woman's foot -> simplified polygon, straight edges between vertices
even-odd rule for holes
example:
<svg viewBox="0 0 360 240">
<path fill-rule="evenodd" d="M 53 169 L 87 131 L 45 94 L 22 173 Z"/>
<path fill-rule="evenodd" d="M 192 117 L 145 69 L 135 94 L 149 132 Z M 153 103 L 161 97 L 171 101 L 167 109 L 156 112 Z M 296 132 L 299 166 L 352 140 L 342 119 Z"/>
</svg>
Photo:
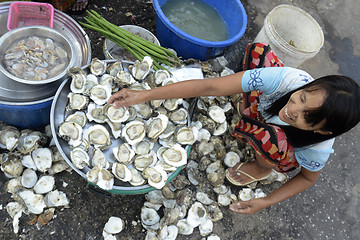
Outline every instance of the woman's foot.
<svg viewBox="0 0 360 240">
<path fill-rule="evenodd" d="M 237 186 L 245 186 L 251 183 L 258 181 L 263 180 L 269 177 L 271 173 L 272 169 L 271 168 L 267 168 L 259 167 L 259 165 L 254 161 L 255 162 L 239 163 L 234 166 L 234 167 L 226 169 L 226 178 L 233 184 Z"/>
</svg>

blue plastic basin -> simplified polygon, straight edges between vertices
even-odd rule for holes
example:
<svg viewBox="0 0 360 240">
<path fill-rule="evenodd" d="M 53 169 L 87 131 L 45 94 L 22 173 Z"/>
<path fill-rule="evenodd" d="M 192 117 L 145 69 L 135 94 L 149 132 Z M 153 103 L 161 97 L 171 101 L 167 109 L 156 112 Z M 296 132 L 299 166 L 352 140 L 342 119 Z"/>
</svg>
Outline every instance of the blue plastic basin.
<svg viewBox="0 0 360 240">
<path fill-rule="evenodd" d="M 168 0 L 153 0 L 153 3 L 156 14 L 156 35 L 162 46 L 174 49 L 183 59 L 193 58 L 201 60 L 204 60 L 215 57 L 222 54 L 225 48 L 235 43 L 242 37 L 245 32 L 247 21 L 247 16 L 244 8 L 242 4 L 239 0 L 202 0 L 206 3 L 213 7 L 220 15 L 223 19 L 228 29 L 229 39 L 222 41 L 208 41 L 197 38 L 190 35 L 181 30 L 169 21 L 161 9 L 161 6 Z"/>
<path fill-rule="evenodd" d="M 0 121 L 13 126 L 24 129 L 36 129 L 44 127 L 50 123 L 50 111 L 52 102 L 54 97 L 51 97 L 46 99 L 38 101 L 30 102 L 18 103 L 14 103 L 4 102 L 0 101 Z"/>
</svg>

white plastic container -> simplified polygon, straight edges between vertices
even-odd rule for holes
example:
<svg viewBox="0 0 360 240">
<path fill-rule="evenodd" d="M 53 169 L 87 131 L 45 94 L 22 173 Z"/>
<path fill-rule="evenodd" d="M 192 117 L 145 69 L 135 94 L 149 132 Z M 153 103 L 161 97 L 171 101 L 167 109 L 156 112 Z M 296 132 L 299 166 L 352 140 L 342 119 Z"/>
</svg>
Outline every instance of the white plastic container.
<svg viewBox="0 0 360 240">
<path fill-rule="evenodd" d="M 305 61 L 315 56 L 320 50 L 324 42 L 324 37 L 322 29 L 313 17 L 303 10 L 291 5 L 279 5 L 272 10 L 265 18 L 264 25 L 254 40 L 254 42 L 264 42 L 269 44 L 273 50 L 278 56 L 285 66 L 294 67 L 298 67 Z"/>
</svg>

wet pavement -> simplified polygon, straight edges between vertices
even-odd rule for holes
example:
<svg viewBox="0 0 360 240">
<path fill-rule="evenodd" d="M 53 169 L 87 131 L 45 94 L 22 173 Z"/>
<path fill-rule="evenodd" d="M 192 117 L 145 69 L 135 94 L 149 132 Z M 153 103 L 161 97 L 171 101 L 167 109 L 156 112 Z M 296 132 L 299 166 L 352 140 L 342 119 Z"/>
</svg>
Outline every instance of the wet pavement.
<svg viewBox="0 0 360 240">
<path fill-rule="evenodd" d="M 360 205 L 360 185 L 359 181 L 360 169 L 357 163 L 360 158 L 359 138 L 360 134 L 360 126 L 358 125 L 350 132 L 336 139 L 334 148 L 335 152 L 331 156 L 322 173 L 317 183 L 309 189 L 300 194 L 271 207 L 249 216 L 236 214 L 226 209 L 226 218 L 214 224 L 214 232 L 222 239 L 354 239 L 359 239 L 360 233 Z M 354 78 L 360 85 L 360 40 L 360 33 L 358 29 L 360 22 L 360 6 L 356 0 L 345 1 L 337 0 L 311 0 L 307 1 L 297 0 L 280 1 L 276 0 L 264 0 L 252 1 L 242 1 L 248 16 L 247 29 L 242 39 L 225 51 L 225 56 L 228 60 L 231 68 L 236 70 L 246 44 L 253 40 L 263 25 L 264 18 L 274 7 L 280 4 L 289 4 L 297 6 L 309 13 L 316 19 L 324 31 L 325 43 L 319 53 L 313 58 L 303 63 L 299 68 L 309 72 L 314 78 L 331 74 L 342 74 Z M 115 14 L 124 0 L 104 1 L 94 3 L 94 8 L 100 10 L 112 8 L 109 14 Z M 96 37 L 91 37 L 93 55 L 102 58 L 101 45 Z M 90 235 L 83 234 L 79 239 L 100 239 L 103 223 L 99 223 L 96 227 L 101 229 Z M 145 27 L 155 33 L 155 19 L 147 19 L 147 23 L 138 20 L 137 24 Z M 93 195 L 81 192 L 81 197 L 91 205 Z M 77 236 L 72 227 L 63 229 L 65 236 Z M 200 239 L 198 234 L 188 236 L 178 236 L 178 239 Z M 0 214 L 1 219 L 5 219 L 6 212 L 2 210 Z M 52 221 L 60 221 L 63 213 Z M 111 205 L 110 200 L 104 200 L 104 204 Z M 83 183 L 77 189 L 82 192 Z M 77 20 L 81 18 L 78 16 L 73 17 Z M 3 208 L 6 202 L 1 202 Z M 69 195 L 76 195 L 75 191 Z M 76 179 L 71 183 L 77 183 Z"/>
</svg>

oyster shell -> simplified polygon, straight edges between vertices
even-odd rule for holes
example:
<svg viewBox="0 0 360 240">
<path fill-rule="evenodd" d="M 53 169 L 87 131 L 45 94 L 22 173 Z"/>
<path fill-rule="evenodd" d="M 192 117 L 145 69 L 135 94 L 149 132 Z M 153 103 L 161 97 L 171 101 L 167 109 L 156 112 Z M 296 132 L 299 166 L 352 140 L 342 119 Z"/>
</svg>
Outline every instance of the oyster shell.
<svg viewBox="0 0 360 240">
<path fill-rule="evenodd" d="M 120 218 L 111 216 L 113 217 L 108 218 L 110 219 L 106 222 L 104 229 L 104 231 L 110 234 L 117 234 L 121 232 L 124 228 L 125 226 L 125 222 Z"/>
<path fill-rule="evenodd" d="M 130 170 L 125 164 L 121 163 L 114 163 L 112 167 L 112 172 L 115 177 L 120 180 L 124 182 L 127 182 L 131 180 L 132 178 L 132 174 Z"/>
<path fill-rule="evenodd" d="M 155 71 L 154 76 L 154 83 L 159 86 L 162 85 L 163 81 L 166 79 L 171 77 L 168 71 L 167 70 L 163 70 L 162 69 Z"/>
<path fill-rule="evenodd" d="M 164 140 L 166 140 L 172 137 L 174 132 L 175 132 L 176 128 L 176 127 L 172 122 L 168 122 L 168 124 L 165 130 L 159 137 L 159 139 Z"/>
<path fill-rule="evenodd" d="M 85 113 L 86 112 L 80 111 L 76 111 L 76 112 L 66 117 L 65 121 L 70 122 L 74 122 L 78 124 L 82 127 L 84 127 L 86 125 L 87 121 L 87 117 Z"/>
<path fill-rule="evenodd" d="M 116 84 L 120 87 L 127 87 L 135 83 L 136 83 L 136 81 L 130 73 L 124 70 L 120 70 L 116 75 L 116 76 L 114 80 Z"/>
<path fill-rule="evenodd" d="M 39 131 L 33 131 L 25 132 L 23 130 L 19 139 L 18 148 L 21 153 L 26 154 L 32 151 L 41 145 L 45 145 L 48 139 L 46 135 L 43 133 Z"/>
<path fill-rule="evenodd" d="M 112 122 L 108 119 L 106 119 L 105 122 L 107 122 L 107 123 L 111 129 L 112 134 L 115 139 L 119 138 L 121 135 L 121 133 L 123 125 L 122 123 L 116 123 Z"/>
<path fill-rule="evenodd" d="M 145 168 L 150 167 L 155 165 L 157 161 L 156 153 L 152 150 L 151 150 L 149 154 L 143 155 L 136 155 L 133 162 L 136 169 L 140 171 L 143 171 Z"/>
<path fill-rule="evenodd" d="M 217 125 L 217 126 L 214 130 L 213 134 L 214 136 L 218 136 L 222 135 L 227 131 L 228 127 L 228 123 L 225 121 L 221 123 Z"/>
<path fill-rule="evenodd" d="M 146 139 L 145 139 L 140 142 L 134 145 L 133 144 L 133 148 L 136 154 L 140 155 L 144 155 L 149 153 L 153 148 L 154 146 L 154 142 L 152 142 Z"/>
<path fill-rule="evenodd" d="M 33 194 L 35 193 L 31 190 L 23 190 L 17 193 L 17 195 L 22 199 L 28 210 L 30 212 L 34 214 L 41 214 L 46 206 L 43 195 L 39 194 Z"/>
<path fill-rule="evenodd" d="M 55 186 L 55 179 L 53 176 L 47 175 L 45 175 L 41 177 L 40 178 L 36 183 L 34 187 L 34 189 L 35 193 L 40 194 L 44 194 L 49 192 L 52 191 Z"/>
<path fill-rule="evenodd" d="M 230 151 L 228 152 L 227 152 L 225 156 L 224 163 L 226 166 L 230 167 L 230 168 L 235 166 L 239 161 L 240 163 L 240 157 L 236 152 Z"/>
<path fill-rule="evenodd" d="M 189 224 L 187 220 L 188 219 L 181 219 L 177 222 L 176 227 L 177 225 L 178 229 L 179 234 L 184 235 L 191 235 L 193 233 L 194 227 Z"/>
<path fill-rule="evenodd" d="M 153 167 L 147 167 L 147 168 L 143 170 L 143 176 L 146 180 L 147 179 L 149 185 L 157 189 L 160 189 L 164 187 L 168 178 L 167 174 L 163 168 L 161 166 L 157 165 Z"/>
<path fill-rule="evenodd" d="M 166 99 L 163 104 L 164 107 L 169 111 L 173 111 L 177 109 L 179 105 L 183 103 L 183 99 Z"/>
<path fill-rule="evenodd" d="M 98 76 L 104 74 L 106 72 L 107 64 L 105 61 L 100 60 L 97 58 L 93 58 L 90 64 L 90 72 L 95 75 Z"/>
<path fill-rule="evenodd" d="M 213 120 L 218 123 L 222 123 L 226 120 L 225 111 L 220 107 L 216 105 L 209 107 L 208 111 L 209 111 L 208 113 L 212 120 Z"/>
<path fill-rule="evenodd" d="M 138 80 L 144 80 L 150 72 L 151 68 L 152 68 L 153 62 L 152 58 L 148 56 L 145 56 L 141 62 L 138 60 L 132 65 L 129 66 L 129 69 L 134 78 Z"/>
<path fill-rule="evenodd" d="M 91 165 L 94 166 L 98 166 L 102 168 L 107 169 L 110 167 L 110 163 L 107 160 L 105 155 L 101 149 L 95 147 L 92 151 L 91 161 Z"/>
<path fill-rule="evenodd" d="M 112 149 L 116 160 L 120 163 L 122 163 L 126 165 L 127 166 L 132 163 L 133 159 L 134 155 L 135 157 L 135 152 L 128 143 L 123 143 L 117 147 Z"/>
<path fill-rule="evenodd" d="M 1 169 L 5 174 L 8 178 L 17 177 L 21 175 L 23 171 L 23 165 L 22 165 L 20 156 L 17 154 L 9 152 L 11 153 L 7 154 L 6 153 L 7 159 L 1 165 Z"/>
<path fill-rule="evenodd" d="M 84 70 L 83 70 L 79 67 L 73 67 L 68 69 L 68 74 L 71 78 L 71 82 L 70 87 L 71 92 L 76 93 L 82 93 L 84 92 L 86 88 L 86 84 L 87 76 Z"/>
<path fill-rule="evenodd" d="M 98 179 L 96 185 L 105 190 L 111 190 L 113 188 L 114 180 L 114 175 L 113 177 L 112 173 L 105 169 L 100 169 L 98 176 Z"/>
<path fill-rule="evenodd" d="M 160 114 L 156 117 L 152 118 L 147 121 L 147 137 L 155 141 L 165 130 L 167 128 L 168 122 L 168 118 L 166 115 Z"/>
<path fill-rule="evenodd" d="M 207 215 L 205 207 L 199 202 L 195 202 L 190 208 L 188 212 L 187 220 L 188 224 L 192 226 L 192 227 L 196 227 L 205 222 L 207 218 Z"/>
<path fill-rule="evenodd" d="M 36 183 L 38 179 L 37 175 L 35 171 L 31 169 L 25 169 L 23 173 L 22 172 L 21 180 L 21 184 L 26 188 L 32 188 Z"/>
<path fill-rule="evenodd" d="M 110 104 L 111 105 L 105 105 L 104 110 L 106 116 L 111 122 L 116 123 L 121 123 L 127 121 L 130 115 L 129 112 L 126 107 L 115 108 L 114 106 Z"/>
<path fill-rule="evenodd" d="M 17 192 L 24 187 L 21 182 L 21 178 L 23 178 L 19 176 L 14 178 L 13 178 L 6 182 L 4 189 L 5 192 L 10 193 L 15 193 Z"/>
<path fill-rule="evenodd" d="M 94 167 L 89 170 L 86 174 L 86 177 L 87 181 L 92 183 L 95 184 L 97 183 L 98 177 L 101 167 L 97 165 L 94 166 Z"/>
<path fill-rule="evenodd" d="M 90 89 L 90 98 L 98 105 L 104 105 L 108 100 L 111 96 L 112 92 L 111 88 L 108 86 L 106 86 L 99 84 L 95 85 Z"/>
<path fill-rule="evenodd" d="M 45 147 L 41 148 L 39 147 L 31 152 L 31 156 L 37 168 L 37 170 L 44 173 L 45 172 L 51 167 L 53 158 L 53 154 L 50 148 Z"/>
<path fill-rule="evenodd" d="M 19 140 L 20 136 L 20 132 L 16 127 L 10 126 L 5 126 L 1 128 L 0 135 L 0 146 L 5 148 L 10 151 L 13 151 L 18 145 Z"/>
<path fill-rule="evenodd" d="M 69 98 L 69 102 L 66 108 L 66 109 L 70 111 L 73 110 L 80 110 L 85 109 L 89 102 L 89 98 L 86 96 L 79 94 L 70 92 L 67 97 Z"/>
<path fill-rule="evenodd" d="M 192 127 L 185 126 L 181 127 L 176 130 L 175 131 L 174 135 L 175 137 L 175 141 L 179 143 L 179 144 L 188 145 L 192 145 L 197 140 L 198 136 L 198 130 L 196 127 Z"/>
<path fill-rule="evenodd" d="M 155 109 L 160 108 L 164 101 L 165 100 L 153 100 L 149 102 L 151 103 L 150 104 L 152 107 L 153 108 Z"/>
<path fill-rule="evenodd" d="M 187 153 L 185 149 L 178 144 L 175 144 L 175 145 L 167 149 L 162 153 L 162 157 L 166 163 L 172 166 L 178 167 L 186 164 L 187 162 Z"/>
<path fill-rule="evenodd" d="M 143 225 L 147 226 L 151 226 L 156 224 L 160 221 L 160 217 L 156 211 L 154 209 L 146 207 L 142 207 L 141 212 L 141 221 Z"/>
<path fill-rule="evenodd" d="M 240 190 L 238 198 L 242 201 L 247 201 L 251 199 L 255 198 L 255 194 L 253 190 L 250 188 L 242 188 L 244 189 Z"/>
<path fill-rule="evenodd" d="M 86 77 L 87 81 L 86 79 L 85 89 L 83 93 L 84 95 L 88 96 L 90 95 L 90 91 L 92 87 L 98 84 L 99 84 L 98 77 L 93 74 L 88 74 Z"/>
<path fill-rule="evenodd" d="M 124 69 L 123 66 L 122 62 L 123 61 L 119 60 L 113 63 L 108 66 L 107 71 L 110 75 L 115 76 L 116 76 L 116 74 L 120 71 Z"/>
<path fill-rule="evenodd" d="M 64 192 L 56 190 L 53 190 L 45 195 L 44 200 L 45 203 L 47 207 L 52 207 L 67 206 L 69 203 L 69 201 Z"/>
<path fill-rule="evenodd" d="M 170 113 L 169 119 L 175 124 L 180 124 L 178 125 L 186 124 L 188 120 L 188 111 L 184 108 L 180 108 Z"/>
<path fill-rule="evenodd" d="M 15 216 L 18 212 L 22 211 L 25 211 L 25 207 L 21 204 L 18 202 L 10 202 L 6 205 L 6 209 L 11 218 L 15 219 L 14 218 Z"/>
<path fill-rule="evenodd" d="M 212 233 L 213 229 L 213 223 L 210 219 L 206 219 L 204 222 L 199 225 L 199 229 L 201 237 L 202 236 L 206 236 Z"/>
<path fill-rule="evenodd" d="M 67 141 L 69 145 L 75 147 L 79 146 L 82 142 L 82 131 L 83 133 L 82 127 L 78 124 L 74 122 L 64 122 L 60 124 L 59 127 L 58 135 L 66 141 Z"/>
<path fill-rule="evenodd" d="M 140 142 L 144 139 L 146 133 L 146 129 L 145 124 L 144 122 L 138 120 L 134 120 L 134 121 L 129 122 L 123 127 L 121 136 L 126 140 L 128 144 L 133 145 Z"/>
<path fill-rule="evenodd" d="M 93 121 L 97 123 L 105 123 L 106 117 L 103 106 L 95 104 L 96 103 L 90 103 L 88 106 L 86 115 L 88 120 L 91 122 Z"/>
<path fill-rule="evenodd" d="M 73 149 L 72 149 L 70 153 L 70 158 L 71 160 L 73 165 L 78 169 L 82 169 L 89 165 L 90 161 L 90 158 L 88 154 L 84 149 L 77 147 Z"/>
<path fill-rule="evenodd" d="M 147 119 L 151 116 L 152 112 L 152 110 L 150 106 L 148 104 L 144 103 L 145 104 L 141 104 L 133 105 L 133 107 L 136 111 L 137 112 L 137 116 L 143 119 Z"/>
<path fill-rule="evenodd" d="M 2 127 L 0 131 L 0 147 L 4 148 L 10 151 L 13 151 L 18 145 L 19 140 L 20 136 L 20 131 L 15 127 L 5 125 L 7 126 Z"/>
<path fill-rule="evenodd" d="M 91 126 L 84 130 L 84 137 L 89 143 L 102 150 L 107 149 L 111 144 L 110 135 L 107 129 L 103 126 L 99 124 L 98 124 Z"/>
<path fill-rule="evenodd" d="M 113 92 L 115 92 L 119 89 L 113 84 L 114 82 L 114 76 L 113 76 L 109 74 L 105 74 L 101 76 L 99 84 L 104 86 L 108 86 Z"/>
<path fill-rule="evenodd" d="M 142 176 L 142 175 L 139 171 L 134 168 L 130 169 L 130 170 L 132 174 L 132 177 L 130 181 L 129 181 L 132 186 L 139 186 L 143 185 L 146 181 L 145 180 Z"/>
</svg>

